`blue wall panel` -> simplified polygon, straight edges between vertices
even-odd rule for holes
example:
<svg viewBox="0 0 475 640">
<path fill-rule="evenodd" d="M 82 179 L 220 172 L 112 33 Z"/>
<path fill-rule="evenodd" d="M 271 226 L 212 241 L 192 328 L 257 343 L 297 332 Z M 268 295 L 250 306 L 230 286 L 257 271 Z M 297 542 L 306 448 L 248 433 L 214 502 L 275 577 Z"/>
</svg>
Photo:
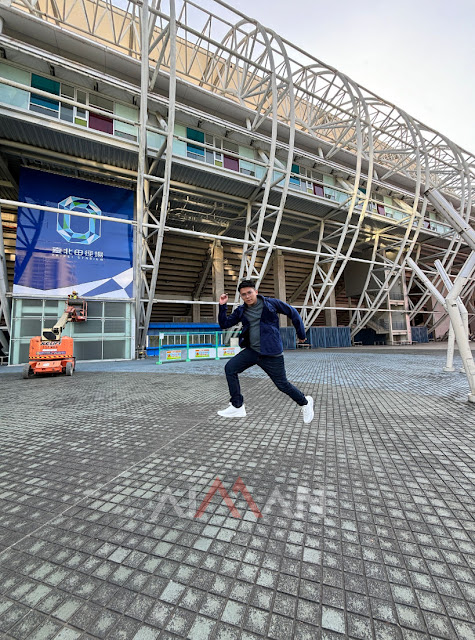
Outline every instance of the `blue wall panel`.
<svg viewBox="0 0 475 640">
<path fill-rule="evenodd" d="M 313 347 L 320 348 L 333 348 L 350 347 L 351 345 L 350 331 L 349 327 L 311 327 L 308 332 L 308 338 Z"/>
<path fill-rule="evenodd" d="M 420 327 L 411 327 L 412 342 L 423 343 L 428 343 L 429 341 L 428 332 L 428 328 L 424 326 Z"/>
<path fill-rule="evenodd" d="M 280 330 L 281 337 L 283 342 L 284 350 L 296 349 L 296 332 L 294 327 L 281 327 Z"/>
</svg>

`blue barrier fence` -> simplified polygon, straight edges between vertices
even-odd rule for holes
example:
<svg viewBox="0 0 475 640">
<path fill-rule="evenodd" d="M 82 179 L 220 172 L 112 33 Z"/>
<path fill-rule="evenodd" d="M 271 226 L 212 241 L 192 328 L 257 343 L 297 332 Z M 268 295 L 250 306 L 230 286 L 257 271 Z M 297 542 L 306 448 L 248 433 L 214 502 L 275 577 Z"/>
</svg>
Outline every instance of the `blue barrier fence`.
<svg viewBox="0 0 475 640">
<path fill-rule="evenodd" d="M 348 327 L 311 327 L 307 332 L 307 338 L 314 348 L 332 348 L 351 347 L 350 328 Z"/>
<path fill-rule="evenodd" d="M 283 345 L 284 350 L 296 349 L 296 332 L 294 327 L 280 327 L 280 334 L 282 339 Z"/>
<path fill-rule="evenodd" d="M 421 327 L 411 327 L 411 332 L 412 342 L 421 343 L 429 343 L 428 328 L 424 326 Z"/>
<path fill-rule="evenodd" d="M 351 347 L 350 327 L 312 327 L 307 332 L 307 340 L 312 346 L 312 348 L 332 348 Z M 293 326 L 292 327 L 280 328 L 280 331 L 285 350 L 290 349 L 296 349 L 296 332 Z"/>
</svg>

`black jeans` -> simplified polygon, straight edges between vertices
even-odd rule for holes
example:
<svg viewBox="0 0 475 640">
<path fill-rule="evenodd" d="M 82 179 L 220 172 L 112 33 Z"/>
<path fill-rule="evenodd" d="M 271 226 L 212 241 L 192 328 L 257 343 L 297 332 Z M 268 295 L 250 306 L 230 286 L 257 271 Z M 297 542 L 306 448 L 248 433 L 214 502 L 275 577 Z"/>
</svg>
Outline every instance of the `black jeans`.
<svg viewBox="0 0 475 640">
<path fill-rule="evenodd" d="M 306 405 L 307 401 L 303 393 L 288 381 L 286 375 L 283 355 L 277 356 L 268 356 L 262 355 L 250 348 L 246 348 L 227 362 L 225 369 L 232 405 L 237 408 L 241 407 L 244 401 L 241 391 L 238 374 L 257 364 L 260 368 L 264 370 L 279 390 L 288 395 L 300 406 Z"/>
</svg>

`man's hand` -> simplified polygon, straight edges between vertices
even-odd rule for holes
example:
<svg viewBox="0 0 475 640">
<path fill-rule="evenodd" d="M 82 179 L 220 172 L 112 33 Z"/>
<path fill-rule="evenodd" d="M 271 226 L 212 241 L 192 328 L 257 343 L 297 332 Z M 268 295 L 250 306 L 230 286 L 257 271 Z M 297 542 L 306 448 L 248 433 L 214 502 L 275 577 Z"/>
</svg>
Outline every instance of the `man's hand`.
<svg viewBox="0 0 475 640">
<path fill-rule="evenodd" d="M 220 296 L 219 303 L 221 305 L 227 304 L 228 300 L 228 295 L 224 293 Z"/>
</svg>

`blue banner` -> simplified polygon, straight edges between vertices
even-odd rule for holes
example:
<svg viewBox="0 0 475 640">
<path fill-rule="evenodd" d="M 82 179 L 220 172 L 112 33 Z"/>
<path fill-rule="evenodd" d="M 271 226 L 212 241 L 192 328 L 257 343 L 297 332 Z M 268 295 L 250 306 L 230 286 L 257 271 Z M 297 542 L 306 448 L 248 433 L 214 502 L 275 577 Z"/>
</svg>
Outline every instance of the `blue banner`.
<svg viewBox="0 0 475 640">
<path fill-rule="evenodd" d="M 57 213 L 22 207 L 18 209 L 18 224 L 13 294 L 17 295 L 64 296 L 76 290 L 80 296 L 121 299 L 133 298 L 133 227 L 129 224 L 107 221 L 104 217 L 113 217 L 133 221 L 134 192 L 125 189 L 29 169 L 21 168 L 19 194 L 19 201 L 61 209 Z M 97 218 L 82 217 L 73 215 L 74 211 L 95 214 Z"/>
</svg>

